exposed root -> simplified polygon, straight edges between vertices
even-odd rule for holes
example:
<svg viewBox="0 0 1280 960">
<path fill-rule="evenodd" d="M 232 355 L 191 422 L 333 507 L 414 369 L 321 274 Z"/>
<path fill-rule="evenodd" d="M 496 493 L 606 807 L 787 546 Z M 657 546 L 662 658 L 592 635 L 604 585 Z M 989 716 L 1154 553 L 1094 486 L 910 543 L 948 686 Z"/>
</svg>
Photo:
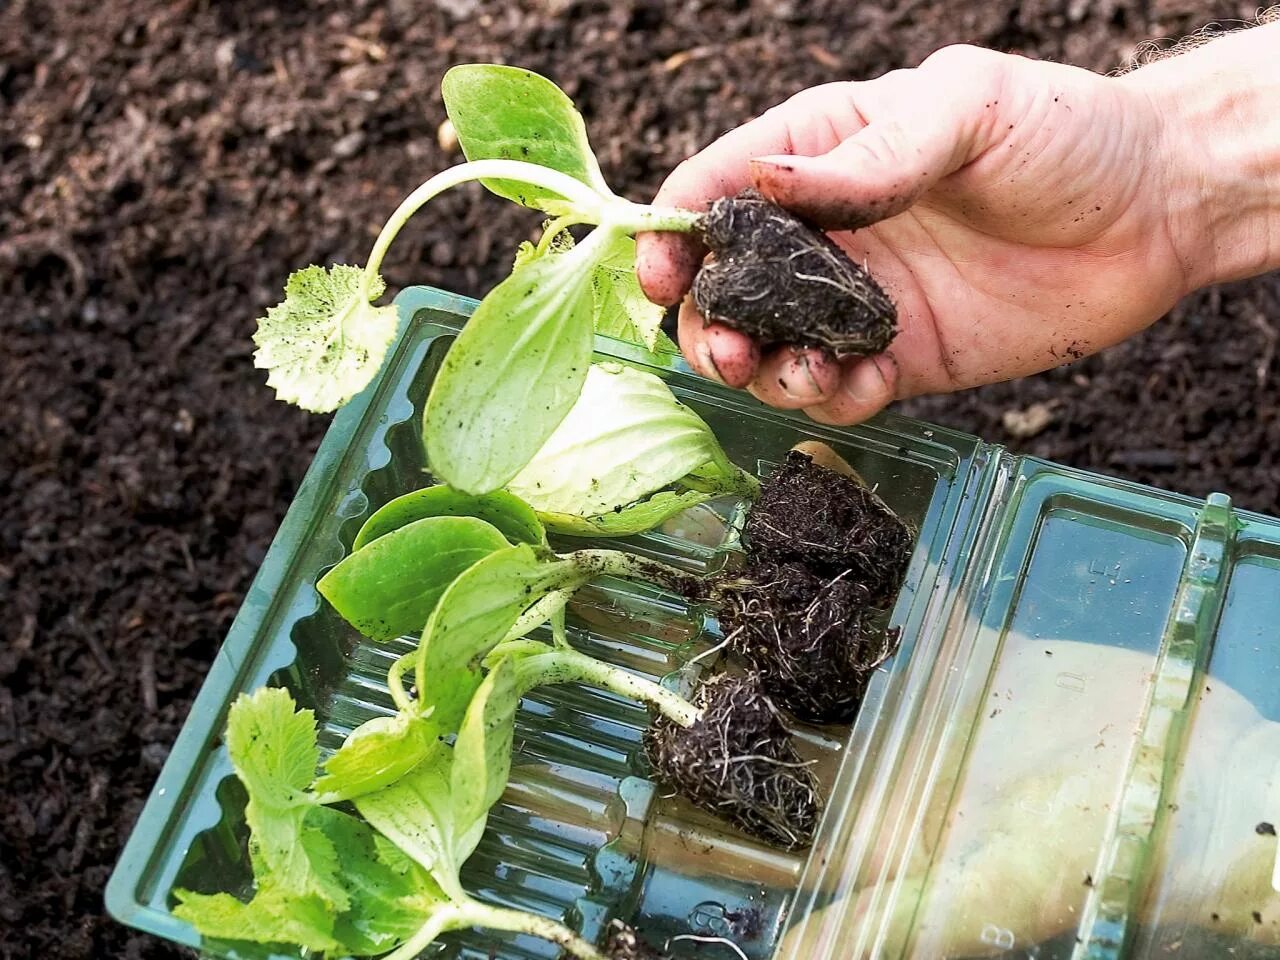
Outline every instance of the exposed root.
<svg viewBox="0 0 1280 960">
<path fill-rule="evenodd" d="M 884 657 L 884 634 L 869 628 L 868 615 L 872 612 L 866 589 L 844 575 L 831 578 L 817 576 L 799 562 L 773 563 L 768 561 L 751 565 L 741 579 L 721 585 L 721 621 L 732 639 L 732 650 L 759 672 L 764 689 L 776 702 L 800 719 L 822 723 L 841 723 L 852 721 L 861 703 L 870 673 Z"/>
<path fill-rule="evenodd" d="M 619 919 L 614 919 L 610 924 L 604 951 L 609 960 L 668 960 L 667 955 L 651 946 L 639 936 L 634 929 Z"/>
<path fill-rule="evenodd" d="M 702 719 L 687 729 L 658 717 L 646 736 L 646 751 L 657 774 L 693 803 L 727 819 L 752 835 L 791 850 L 810 845 L 820 816 L 815 777 L 795 749 L 778 711 L 764 692 L 757 677 L 720 675 L 700 687 L 695 704 L 702 710 Z"/>
</svg>

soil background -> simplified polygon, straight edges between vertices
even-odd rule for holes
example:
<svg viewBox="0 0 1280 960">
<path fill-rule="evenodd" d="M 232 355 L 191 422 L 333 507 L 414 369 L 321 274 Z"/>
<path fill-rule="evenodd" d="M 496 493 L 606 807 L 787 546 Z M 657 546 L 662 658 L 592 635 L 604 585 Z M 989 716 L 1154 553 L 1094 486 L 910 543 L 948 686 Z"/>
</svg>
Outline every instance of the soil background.
<svg viewBox="0 0 1280 960">
<path fill-rule="evenodd" d="M 453 62 L 498 59 L 554 76 L 583 108 L 608 181 L 635 199 L 649 197 L 675 163 L 726 130 L 808 85 L 914 65 L 939 46 L 961 40 L 1112 71 L 1146 38 L 1176 38 L 1215 18 L 1252 17 L 1256 6 L 1198 0 L 758 0 L 492 0 L 0 0 L 0 958 L 169 958 L 181 952 L 112 923 L 102 911 L 102 886 L 327 422 L 276 403 L 251 362 L 251 329 L 291 269 L 312 262 L 362 262 L 376 228 L 407 190 L 455 157 L 437 145 L 439 76 Z M 1225 489 L 1243 506 L 1280 513 L 1280 443 L 1274 350 L 1280 315 L 1280 280 L 1274 276 L 1197 295 L 1151 331 L 1103 355 L 1027 380 L 899 408 L 1059 461 L 1201 495 Z M 497 280 L 536 219 L 471 189 L 445 197 L 403 234 L 387 271 L 391 288 L 425 282 L 475 295 Z"/>
</svg>

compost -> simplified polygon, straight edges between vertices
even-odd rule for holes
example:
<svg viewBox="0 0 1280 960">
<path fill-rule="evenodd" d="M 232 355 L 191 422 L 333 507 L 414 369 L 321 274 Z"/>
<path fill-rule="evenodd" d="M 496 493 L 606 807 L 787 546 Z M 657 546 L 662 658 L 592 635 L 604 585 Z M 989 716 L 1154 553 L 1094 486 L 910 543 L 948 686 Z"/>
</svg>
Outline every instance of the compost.
<svg viewBox="0 0 1280 960">
<path fill-rule="evenodd" d="M 583 108 L 609 182 L 643 200 L 686 155 L 805 86 L 913 65 L 945 43 L 972 42 L 1110 71 L 1145 37 L 1177 37 L 1207 22 L 1254 16 L 1256 2 L 1001 0 L 942 5 L 905 0 L 659 3 L 655 0 L 436 0 L 306 0 L 285 4 L 160 0 L 11 0 L 0 8 L 0 604 L 0 958 L 170 960 L 184 951 L 113 923 L 102 910 L 103 884 L 327 422 L 277 403 L 251 362 L 253 324 L 297 264 L 358 261 L 369 252 L 368 223 L 380 223 L 422 173 L 456 161 L 435 93 L 444 68 L 456 62 L 506 60 L 553 76 Z M 1130 343 L 1033 379 L 903 405 L 901 409 L 1043 456 L 1196 495 L 1226 489 L 1241 506 L 1280 513 L 1280 400 L 1275 359 L 1280 283 L 1274 276 L 1200 294 Z M 473 189 L 442 198 L 400 238 L 386 274 L 392 287 L 427 282 L 476 296 L 508 271 L 515 240 L 534 233 L 538 219 Z M 1050 413 L 1039 433 L 1008 432 L 1005 417 L 1042 404 Z"/>
<path fill-rule="evenodd" d="M 691 291 L 702 317 L 723 323 L 749 335 L 765 349 L 780 344 L 817 348 L 835 358 L 875 354 L 887 348 L 897 331 L 897 310 L 885 292 L 864 268 L 853 262 L 825 233 L 762 197 L 756 190 L 746 189 L 734 197 L 715 200 L 705 219 L 702 235 L 711 254 L 697 274 Z"/>
</svg>

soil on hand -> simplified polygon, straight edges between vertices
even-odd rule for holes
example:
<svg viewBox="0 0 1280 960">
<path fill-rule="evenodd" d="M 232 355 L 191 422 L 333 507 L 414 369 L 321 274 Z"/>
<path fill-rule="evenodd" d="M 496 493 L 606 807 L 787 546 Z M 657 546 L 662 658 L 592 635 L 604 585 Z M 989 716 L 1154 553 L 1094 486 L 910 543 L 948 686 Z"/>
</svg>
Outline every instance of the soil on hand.
<svg viewBox="0 0 1280 960">
<path fill-rule="evenodd" d="M 667 960 L 667 955 L 649 945 L 628 924 L 616 919 L 610 923 L 604 953 L 609 960 Z"/>
<path fill-rule="evenodd" d="M 993 0 L 958 5 L 898 0 L 708 0 L 700 3 L 435 0 L 299 0 L 289 3 L 212 3 L 205 0 L 11 0 L 0 7 L 0 606 L 0 960 L 175 960 L 188 952 L 110 921 L 102 907 L 103 884 L 327 422 L 278 404 L 251 363 L 253 319 L 278 300 L 287 273 L 310 262 L 363 262 L 377 226 L 420 179 L 461 157 L 437 129 L 445 116 L 437 93 L 440 74 L 453 63 L 504 60 L 553 76 L 582 107 L 608 182 L 634 200 L 648 199 L 681 159 L 802 88 L 913 65 L 946 43 L 971 42 L 1111 71 L 1146 37 L 1179 37 L 1211 21 L 1253 17 L 1257 2 Z M 1274 276 L 1197 295 L 1134 341 L 1040 377 L 907 404 L 902 409 L 1047 458 L 1201 496 L 1220 488 L 1246 508 L 1280 512 L 1279 278 Z M 441 197 L 399 237 L 386 269 L 391 289 L 422 282 L 477 296 L 508 272 L 516 241 L 535 234 L 540 219 L 475 188 Z M 1051 401 L 1052 417 L 1032 436 L 1007 432 L 1003 414 Z"/>
<path fill-rule="evenodd" d="M 690 728 L 660 716 L 646 733 L 646 752 L 657 776 L 693 803 L 737 825 L 750 834 L 789 850 L 810 845 L 819 817 L 817 784 L 807 764 L 800 758 L 779 713 L 762 688 L 758 677 L 721 674 L 700 686 L 695 702 L 703 714 Z"/>
<path fill-rule="evenodd" d="M 763 485 L 761 494 L 750 510 L 742 538 L 753 563 L 770 561 L 803 563 L 816 576 L 847 578 L 866 592 L 865 603 L 879 607 L 891 601 L 900 588 L 913 547 L 914 533 L 872 490 L 852 478 L 816 464 L 811 457 L 793 450 Z"/>
<path fill-rule="evenodd" d="M 814 574 L 805 564 L 765 561 L 752 562 L 741 576 L 719 587 L 720 621 L 733 651 L 759 674 L 764 690 L 775 702 L 799 719 L 817 723 L 847 723 L 855 718 L 871 671 L 885 658 L 887 642 L 884 631 L 870 621 L 874 613 L 867 589 L 850 578 L 849 571 L 833 576 Z"/>
<path fill-rule="evenodd" d="M 765 349 L 779 344 L 818 348 L 836 358 L 882 353 L 892 341 L 897 331 L 897 311 L 887 295 L 866 270 L 852 261 L 825 233 L 766 199 L 751 188 L 734 197 L 714 201 L 705 219 L 702 236 L 712 254 L 696 275 L 692 293 L 701 314 L 749 335 Z"/>
</svg>

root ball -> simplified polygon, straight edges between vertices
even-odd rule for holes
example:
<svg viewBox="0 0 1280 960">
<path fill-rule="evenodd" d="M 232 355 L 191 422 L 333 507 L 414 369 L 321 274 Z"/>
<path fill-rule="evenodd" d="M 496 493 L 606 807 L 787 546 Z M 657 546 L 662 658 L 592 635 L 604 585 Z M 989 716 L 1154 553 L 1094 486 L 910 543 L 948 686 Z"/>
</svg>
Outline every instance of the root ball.
<svg viewBox="0 0 1280 960">
<path fill-rule="evenodd" d="M 702 809 L 724 817 L 752 835 L 790 850 L 810 845 L 820 816 L 815 776 L 796 751 L 780 715 L 755 676 L 733 676 L 722 674 L 702 685 L 695 700 L 702 713 L 701 719 L 686 729 L 662 716 L 651 727 L 644 741 L 649 759 L 658 776 Z"/>
<path fill-rule="evenodd" d="M 721 322 L 752 337 L 764 348 L 779 344 L 819 348 L 836 358 L 869 355 L 884 351 L 897 332 L 897 312 L 892 302 L 868 272 L 851 260 L 825 233 L 749 189 L 715 202 L 704 220 L 704 240 L 713 254 L 698 272 L 693 287 L 694 301 L 705 319 Z"/>
</svg>

